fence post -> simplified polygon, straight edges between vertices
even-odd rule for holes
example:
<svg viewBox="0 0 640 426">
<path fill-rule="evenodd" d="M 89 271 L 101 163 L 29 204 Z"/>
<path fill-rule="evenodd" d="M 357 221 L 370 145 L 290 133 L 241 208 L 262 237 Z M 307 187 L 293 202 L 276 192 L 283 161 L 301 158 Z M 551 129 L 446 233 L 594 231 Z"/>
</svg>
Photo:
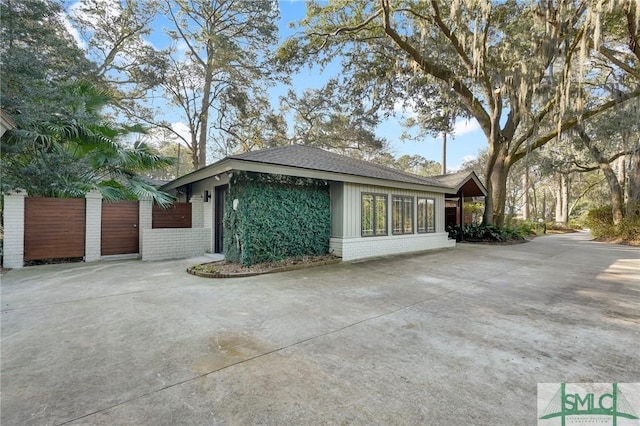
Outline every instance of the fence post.
<svg viewBox="0 0 640 426">
<path fill-rule="evenodd" d="M 25 213 L 25 199 L 27 196 L 27 192 L 23 190 L 16 190 L 5 194 L 4 199 L 3 221 L 4 225 L 3 260 L 3 266 L 7 268 L 22 268 L 24 265 L 24 235 Z"/>
<path fill-rule="evenodd" d="M 190 201 L 192 205 L 192 228 L 204 228 L 204 206 L 203 199 L 199 196 L 193 196 Z"/>
<path fill-rule="evenodd" d="M 143 236 L 144 230 L 148 230 L 152 229 L 153 209 L 153 201 L 150 199 L 139 199 L 139 225 L 138 223 L 139 230 L 139 255 L 140 259 L 145 259 L 143 242 L 144 240 Z"/>
<path fill-rule="evenodd" d="M 102 193 L 96 190 L 92 190 L 85 194 L 86 203 L 85 206 L 85 214 L 86 218 L 85 227 L 85 262 L 97 261 L 101 259 L 101 242 L 102 220 Z"/>
</svg>

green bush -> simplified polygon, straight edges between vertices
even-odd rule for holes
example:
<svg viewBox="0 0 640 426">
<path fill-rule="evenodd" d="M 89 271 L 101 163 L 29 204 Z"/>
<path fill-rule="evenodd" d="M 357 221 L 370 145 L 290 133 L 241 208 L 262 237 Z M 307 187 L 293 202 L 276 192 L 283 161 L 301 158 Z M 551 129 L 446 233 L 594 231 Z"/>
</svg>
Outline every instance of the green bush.
<svg viewBox="0 0 640 426">
<path fill-rule="evenodd" d="M 228 260 L 250 266 L 257 263 L 275 261 L 290 257 L 309 255 L 314 256 L 328 253 L 330 233 L 330 207 L 329 188 L 326 182 L 317 180 L 277 175 L 243 172 L 236 172 L 231 180 L 225 207 L 224 227 L 225 231 L 225 256 Z M 233 201 L 238 199 L 236 209 Z"/>
<path fill-rule="evenodd" d="M 633 216 L 631 217 L 625 217 L 617 227 L 617 235 L 615 235 L 625 241 L 640 241 L 640 216 Z"/>
<path fill-rule="evenodd" d="M 528 234 L 527 227 L 523 228 L 517 226 L 513 227 L 509 226 L 499 227 L 495 225 L 487 224 L 467 224 L 462 227 L 463 240 L 474 241 L 501 242 L 513 240 L 522 240 Z M 460 227 L 448 228 L 449 236 L 451 238 L 456 238 L 460 230 Z"/>
<path fill-rule="evenodd" d="M 640 241 L 640 216 L 634 214 L 635 209 L 632 209 L 631 215 L 626 215 L 616 227 L 613 222 L 613 216 L 611 206 L 607 205 L 599 208 L 590 210 L 587 216 L 587 223 L 594 238 L 613 239 L 620 239 L 627 242 L 632 241 Z"/>
<path fill-rule="evenodd" d="M 589 211 L 587 215 L 587 224 L 591 231 L 592 236 L 595 238 L 613 238 L 616 234 L 616 230 L 614 225 L 611 205 L 606 205 Z"/>
</svg>

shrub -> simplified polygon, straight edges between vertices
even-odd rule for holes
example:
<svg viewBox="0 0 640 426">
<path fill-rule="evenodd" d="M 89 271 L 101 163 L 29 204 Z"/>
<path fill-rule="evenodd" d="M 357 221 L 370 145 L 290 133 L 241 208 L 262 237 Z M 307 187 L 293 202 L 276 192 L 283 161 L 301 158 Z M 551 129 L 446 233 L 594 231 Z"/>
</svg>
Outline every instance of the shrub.
<svg viewBox="0 0 640 426">
<path fill-rule="evenodd" d="M 611 205 L 606 205 L 589 211 L 587 217 L 587 223 L 591 231 L 592 236 L 595 238 L 612 238 L 616 233 L 615 227 L 613 223 L 613 218 Z"/>
<path fill-rule="evenodd" d="M 225 234 L 225 259 L 248 266 L 258 263 L 277 261 L 291 257 L 309 255 L 314 256 L 328 253 L 330 233 L 330 205 L 329 188 L 326 182 L 317 180 L 276 175 L 242 172 L 238 172 L 233 175 L 226 201 L 224 222 Z"/>
<path fill-rule="evenodd" d="M 626 215 L 616 227 L 613 222 L 613 218 L 611 206 L 607 205 L 599 208 L 590 210 L 587 216 L 587 222 L 592 234 L 593 238 L 614 239 L 619 239 L 626 242 L 640 241 L 640 216 L 633 214 L 634 208 L 631 215 Z"/>
<path fill-rule="evenodd" d="M 463 239 L 469 241 L 503 242 L 513 240 L 522 240 L 529 232 L 524 232 L 521 228 L 506 226 L 501 228 L 495 225 L 487 224 L 467 224 L 462 227 Z M 460 230 L 460 227 L 450 227 L 448 230 L 450 238 L 456 238 Z"/>
</svg>

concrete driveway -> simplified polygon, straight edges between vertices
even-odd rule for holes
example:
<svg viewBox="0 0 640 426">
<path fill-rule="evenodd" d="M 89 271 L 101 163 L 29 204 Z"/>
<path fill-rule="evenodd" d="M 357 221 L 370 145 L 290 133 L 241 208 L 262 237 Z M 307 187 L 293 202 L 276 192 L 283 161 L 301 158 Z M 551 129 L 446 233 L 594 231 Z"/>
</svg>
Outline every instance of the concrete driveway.
<svg viewBox="0 0 640 426">
<path fill-rule="evenodd" d="M 540 237 L 527 244 L 500 246 L 462 244 L 452 249 L 240 279 L 212 280 L 190 276 L 182 271 L 195 260 L 164 262 L 116 261 L 91 264 L 51 265 L 11 271 L 2 277 L 1 425 L 58 424 L 411 424 L 508 425 L 535 424 L 537 382 L 640 382 L 640 249 L 588 241 L 588 233 Z"/>
</svg>

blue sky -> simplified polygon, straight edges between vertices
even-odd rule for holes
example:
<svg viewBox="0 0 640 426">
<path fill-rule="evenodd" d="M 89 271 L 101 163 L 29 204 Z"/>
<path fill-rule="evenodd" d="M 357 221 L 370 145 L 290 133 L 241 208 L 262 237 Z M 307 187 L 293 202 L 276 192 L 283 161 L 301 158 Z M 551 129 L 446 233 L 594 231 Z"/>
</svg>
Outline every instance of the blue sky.
<svg viewBox="0 0 640 426">
<path fill-rule="evenodd" d="M 390 118 L 381 124 L 376 130 L 377 136 L 386 138 L 390 143 L 390 152 L 396 156 L 417 154 L 431 160 L 440 162 L 442 158 L 442 145 L 441 138 L 427 137 L 419 141 L 401 141 L 401 135 L 405 129 L 401 126 L 403 112 L 397 111 L 398 116 Z M 455 124 L 456 130 L 453 135 L 449 135 L 447 147 L 447 170 L 455 170 L 466 160 L 477 156 L 478 151 L 487 145 L 485 136 L 479 129 L 475 120 L 469 121 L 461 121 Z M 320 88 L 330 78 L 340 73 L 339 61 L 337 60 L 323 71 L 317 67 L 303 68 L 298 74 L 291 76 L 293 88 L 299 95 L 307 88 Z M 306 15 L 306 3 L 301 0 L 281 0 L 279 3 L 281 16 L 279 25 L 281 42 L 293 35 L 297 30 L 291 28 L 290 23 L 296 23 Z M 168 24 L 161 16 L 157 21 L 155 30 L 149 41 L 157 47 L 164 47 L 167 41 L 161 29 Z M 166 119 L 175 124 L 181 121 L 179 114 L 171 109 L 163 99 L 156 98 L 150 102 L 164 110 Z M 290 87 L 282 85 L 270 90 L 273 100 L 273 106 L 278 107 L 278 96 L 284 95 Z M 68 8 L 72 8 L 78 0 L 67 1 Z M 183 124 L 184 131 L 188 128 Z"/>
<path fill-rule="evenodd" d="M 420 141 L 402 141 L 400 137 L 404 130 L 401 124 L 402 116 L 390 119 L 381 124 L 376 131 L 377 135 L 385 138 L 390 142 L 393 155 L 400 156 L 406 154 L 411 155 L 418 154 L 428 159 L 440 162 L 442 158 L 442 139 L 428 137 Z M 447 137 L 447 169 L 454 170 L 458 168 L 464 160 L 476 157 L 479 150 L 487 146 L 486 138 L 475 121 L 460 120 L 456 125 L 455 135 Z M 295 33 L 290 27 L 291 22 L 296 23 L 305 16 L 306 12 L 305 2 L 300 0 L 283 0 L 279 2 L 281 15 L 280 28 L 281 41 Z M 340 73 L 339 66 L 334 66 L 322 73 L 316 68 L 302 70 L 298 75 L 292 76 L 292 83 L 295 89 L 299 93 L 310 87 L 319 87 L 334 73 Z"/>
</svg>

